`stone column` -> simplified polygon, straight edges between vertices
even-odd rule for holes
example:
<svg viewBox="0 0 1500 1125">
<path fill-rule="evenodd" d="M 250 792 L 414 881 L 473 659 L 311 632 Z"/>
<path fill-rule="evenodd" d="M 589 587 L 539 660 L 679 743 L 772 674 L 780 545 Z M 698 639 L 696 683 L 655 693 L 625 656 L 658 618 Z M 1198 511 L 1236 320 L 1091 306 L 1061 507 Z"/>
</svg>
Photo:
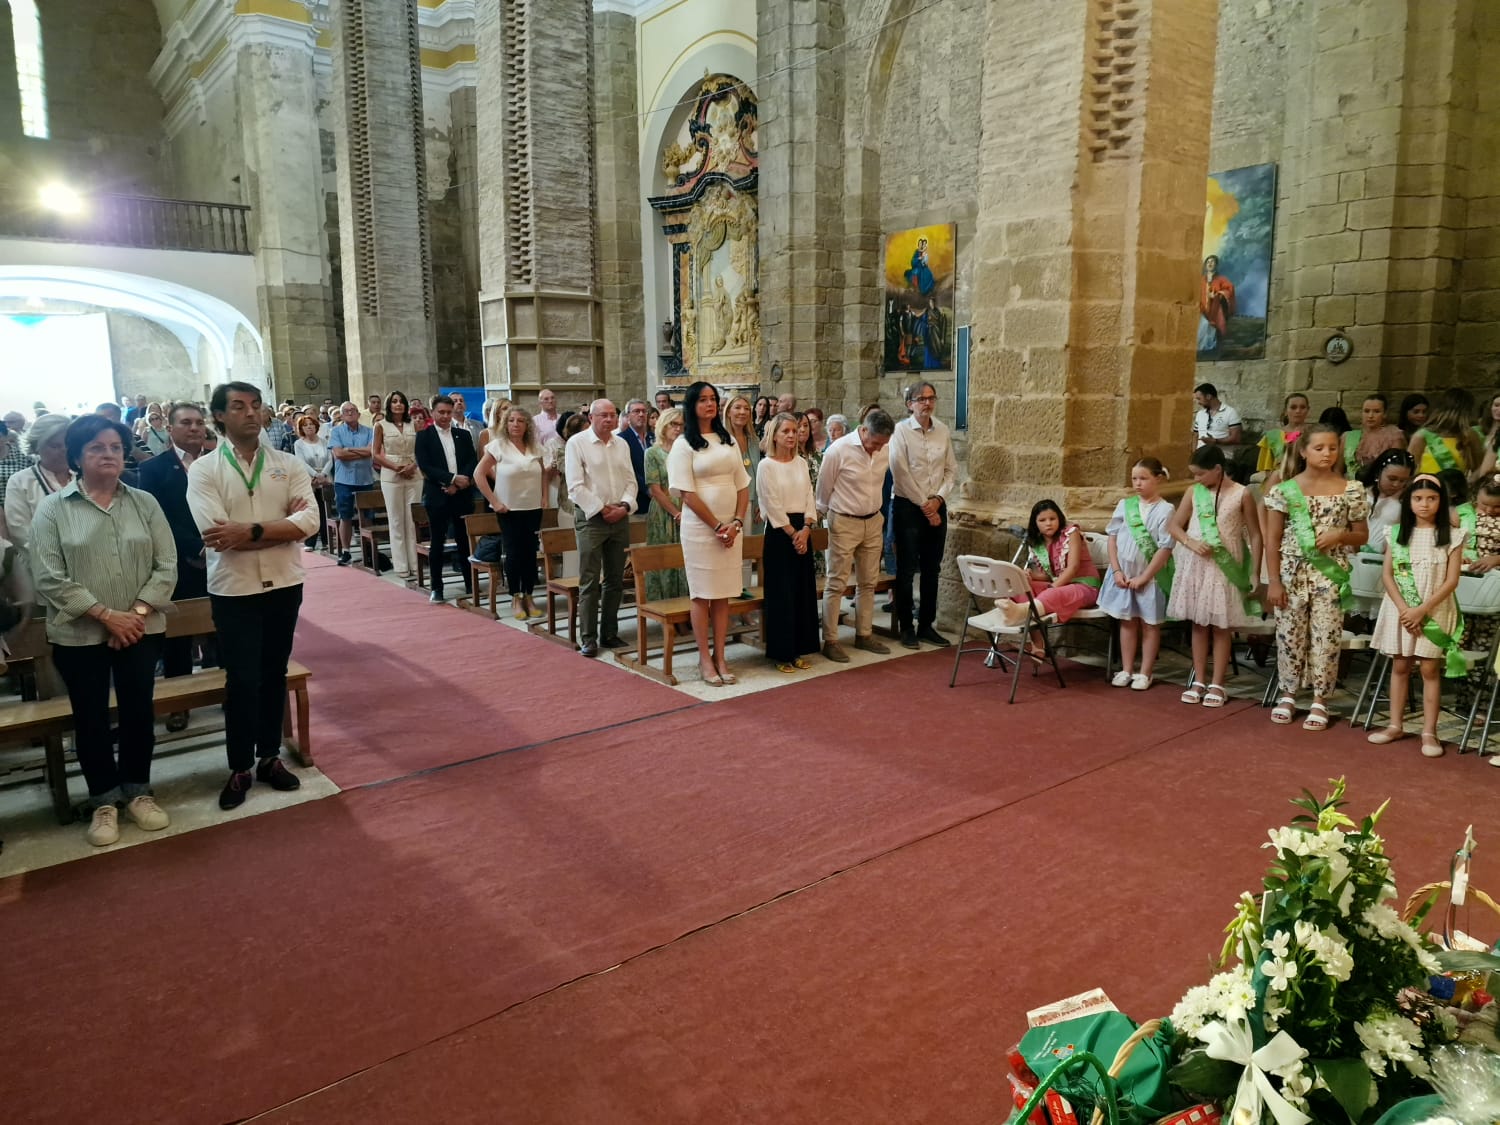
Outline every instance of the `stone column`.
<svg viewBox="0 0 1500 1125">
<path fill-rule="evenodd" d="M 949 538 L 949 552 L 1001 553 L 993 529 L 1023 517 L 1037 499 L 1051 496 L 1073 517 L 1095 519 L 1105 515 L 1127 485 L 1129 464 L 1142 455 L 1158 456 L 1180 471 L 1188 453 L 1196 319 L 1196 284 L 1210 124 L 1217 5 L 1199 0 L 1094 0 L 1061 4 L 1050 0 L 990 6 L 986 53 L 970 414 L 969 480 L 956 507 L 959 526 Z M 964 605 L 955 587 L 945 606 Z"/>
<path fill-rule="evenodd" d="M 313 28 L 287 25 L 287 31 L 272 42 L 246 41 L 237 48 L 234 78 L 245 164 L 244 198 L 251 206 L 261 328 L 268 371 L 277 400 L 290 396 L 301 400 L 309 394 L 304 382 L 309 375 L 319 379 L 318 398 L 338 383 L 333 291 L 324 222 L 321 158 L 313 61 Z"/>
<path fill-rule="evenodd" d="M 399 389 L 424 398 L 438 385 L 433 307 L 416 0 L 392 0 L 379 4 L 335 0 L 332 12 L 333 86 L 346 347 L 350 397 L 358 403 L 368 394 Z"/>
<path fill-rule="evenodd" d="M 630 396 L 646 396 L 650 390 L 642 325 L 644 313 L 637 80 L 636 25 L 632 15 L 600 9 L 594 13 L 594 92 L 599 294 L 602 302 L 605 385 L 607 394 L 621 404 Z"/>
<path fill-rule="evenodd" d="M 842 51 L 845 32 L 844 5 L 836 0 L 771 0 L 758 6 L 759 106 L 760 305 L 763 340 L 764 388 L 774 394 L 790 392 L 806 402 L 845 403 L 842 306 L 827 296 L 844 288 L 842 233 L 844 228 Z M 778 363 L 784 372 L 782 382 L 772 385 L 768 371 Z M 872 367 L 868 375 L 878 381 L 879 370 Z"/>
<path fill-rule="evenodd" d="M 479 80 L 477 115 L 479 135 L 480 311 L 487 387 L 523 401 L 547 385 L 569 403 L 604 389 L 604 336 L 596 265 L 593 61 L 594 18 L 589 0 L 502 0 L 477 6 L 476 21 Z"/>
</svg>

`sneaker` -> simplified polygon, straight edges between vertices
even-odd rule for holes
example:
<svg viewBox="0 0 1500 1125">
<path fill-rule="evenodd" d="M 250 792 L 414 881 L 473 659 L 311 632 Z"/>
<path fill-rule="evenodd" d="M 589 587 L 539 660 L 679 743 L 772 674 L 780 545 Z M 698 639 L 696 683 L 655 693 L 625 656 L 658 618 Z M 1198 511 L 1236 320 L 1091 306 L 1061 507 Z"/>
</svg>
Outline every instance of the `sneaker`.
<svg viewBox="0 0 1500 1125">
<path fill-rule="evenodd" d="M 118 811 L 112 803 L 94 808 L 91 823 L 86 835 L 88 842 L 97 847 L 112 845 L 119 840 L 118 819 Z"/>
<path fill-rule="evenodd" d="M 919 648 L 916 630 L 910 628 L 901 629 L 900 642 L 903 647 L 914 650 Z"/>
<path fill-rule="evenodd" d="M 874 640 L 873 635 L 867 636 L 856 636 L 855 647 L 860 650 L 882 655 L 890 653 L 890 648 L 884 643 Z"/>
<path fill-rule="evenodd" d="M 951 641 L 937 632 L 932 625 L 919 627 L 917 634 L 919 640 L 938 647 L 947 647 L 951 646 Z"/>
<path fill-rule="evenodd" d="M 599 641 L 600 648 L 615 649 L 619 649 L 627 647 L 625 642 L 617 635 L 604 638 Z"/>
<path fill-rule="evenodd" d="M 279 757 L 267 757 L 260 760 L 256 767 L 255 776 L 258 781 L 269 784 L 275 791 L 290 791 L 298 789 L 301 783 L 299 778 L 290 772 Z"/>
<path fill-rule="evenodd" d="M 1130 686 L 1132 681 L 1132 673 L 1126 670 L 1122 670 L 1114 675 L 1110 681 L 1112 686 L 1120 688 L 1125 688 Z"/>
<path fill-rule="evenodd" d="M 142 831 L 157 831 L 168 827 L 170 823 L 168 815 L 161 809 L 151 795 L 141 795 L 129 801 L 126 806 L 126 814 Z"/>
<path fill-rule="evenodd" d="M 222 810 L 231 810 L 238 807 L 243 803 L 254 780 L 253 774 L 248 771 L 230 773 L 231 777 L 219 796 L 219 805 Z"/>
<path fill-rule="evenodd" d="M 850 658 L 842 646 L 835 642 L 826 642 L 822 648 L 822 655 L 828 660 L 839 663 L 850 663 Z"/>
<path fill-rule="evenodd" d="M 337 565 L 342 566 L 349 566 L 352 562 L 352 557 L 350 551 L 342 551 L 338 553 L 337 561 Z"/>
</svg>

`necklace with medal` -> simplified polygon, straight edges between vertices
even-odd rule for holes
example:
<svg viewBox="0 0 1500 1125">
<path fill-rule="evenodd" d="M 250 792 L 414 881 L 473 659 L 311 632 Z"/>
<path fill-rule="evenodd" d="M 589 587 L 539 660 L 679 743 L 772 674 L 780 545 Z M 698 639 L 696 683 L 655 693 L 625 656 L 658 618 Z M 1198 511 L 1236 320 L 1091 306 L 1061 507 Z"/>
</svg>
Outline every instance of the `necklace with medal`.
<svg viewBox="0 0 1500 1125">
<path fill-rule="evenodd" d="M 263 448 L 259 450 L 251 476 L 247 479 L 237 457 L 231 450 L 231 443 L 226 441 L 221 447 L 225 460 L 229 463 L 245 485 L 249 496 L 253 498 L 264 466 L 265 452 Z"/>
</svg>

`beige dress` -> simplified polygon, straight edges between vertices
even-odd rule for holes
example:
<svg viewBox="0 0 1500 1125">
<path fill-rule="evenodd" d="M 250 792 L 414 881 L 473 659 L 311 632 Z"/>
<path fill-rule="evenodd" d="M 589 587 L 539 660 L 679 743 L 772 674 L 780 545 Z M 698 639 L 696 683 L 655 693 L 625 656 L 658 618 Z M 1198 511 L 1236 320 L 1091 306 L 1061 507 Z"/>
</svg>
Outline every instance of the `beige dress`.
<svg viewBox="0 0 1500 1125">
<path fill-rule="evenodd" d="M 1409 546 L 1413 576 L 1419 596 L 1424 600 L 1445 581 L 1450 553 L 1462 550 L 1466 532 L 1462 529 L 1452 529 L 1449 545 L 1441 546 L 1435 543 L 1435 528 L 1413 528 Z M 1414 636 L 1401 626 L 1398 615 L 1403 606 L 1394 605 L 1388 594 L 1382 601 L 1373 636 L 1373 646 L 1387 656 L 1415 656 L 1421 658 L 1438 658 L 1445 654 L 1422 633 Z M 1452 595 L 1433 613 L 1433 620 L 1446 632 L 1451 633 L 1458 619 L 1457 599 Z M 1388 533 L 1393 543 L 1399 527 L 1390 527 Z"/>
</svg>

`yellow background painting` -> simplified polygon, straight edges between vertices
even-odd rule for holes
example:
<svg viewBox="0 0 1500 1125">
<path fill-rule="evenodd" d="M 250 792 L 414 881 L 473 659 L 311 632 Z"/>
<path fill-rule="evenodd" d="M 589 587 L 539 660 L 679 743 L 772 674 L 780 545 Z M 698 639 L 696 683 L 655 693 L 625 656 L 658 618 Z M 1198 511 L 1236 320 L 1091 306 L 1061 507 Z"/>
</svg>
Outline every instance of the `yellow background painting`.
<svg viewBox="0 0 1500 1125">
<path fill-rule="evenodd" d="M 950 292 L 953 284 L 955 261 L 955 224 L 940 224 L 902 231 L 887 236 L 885 251 L 885 280 L 887 289 L 899 292 L 908 288 L 904 275 L 911 266 L 911 260 L 920 238 L 928 238 L 929 265 L 936 279 L 938 293 Z"/>
</svg>

